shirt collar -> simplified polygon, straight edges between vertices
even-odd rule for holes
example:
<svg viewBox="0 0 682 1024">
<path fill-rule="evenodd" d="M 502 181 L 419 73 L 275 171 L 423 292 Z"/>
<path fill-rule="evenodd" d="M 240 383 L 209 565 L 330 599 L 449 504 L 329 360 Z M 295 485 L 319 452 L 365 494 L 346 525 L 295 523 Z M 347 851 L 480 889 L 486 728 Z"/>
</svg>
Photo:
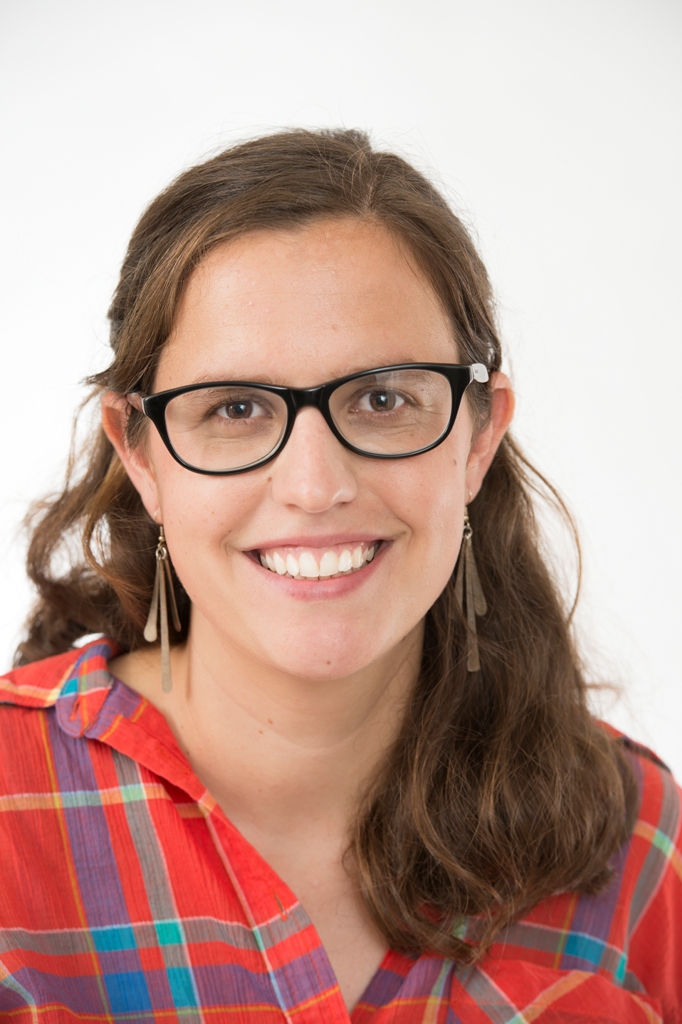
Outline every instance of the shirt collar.
<svg viewBox="0 0 682 1024">
<path fill-rule="evenodd" d="M 18 667 L 0 677 L 0 703 L 11 704 L 29 708 L 52 708 L 62 696 L 85 694 L 111 688 L 113 681 L 107 670 L 107 660 L 119 653 L 120 649 L 113 640 L 103 638 L 92 641 L 80 648 L 73 648 L 63 653 Z M 75 698 L 71 696 L 71 704 Z"/>
<path fill-rule="evenodd" d="M 0 702 L 35 709 L 54 709 L 59 727 L 72 738 L 84 737 L 105 743 L 126 754 L 193 795 L 194 799 L 214 804 L 194 774 L 161 712 L 146 699 L 110 673 L 107 662 L 121 652 L 113 639 L 104 637 L 62 654 L 17 668 L 0 678 Z"/>
<path fill-rule="evenodd" d="M 113 640 L 105 637 L 91 642 L 82 648 L 63 682 L 55 700 L 58 722 L 65 732 L 71 735 L 90 735 L 95 730 L 103 710 L 114 690 L 116 681 L 108 670 L 108 661 L 119 653 L 120 649 Z"/>
</svg>

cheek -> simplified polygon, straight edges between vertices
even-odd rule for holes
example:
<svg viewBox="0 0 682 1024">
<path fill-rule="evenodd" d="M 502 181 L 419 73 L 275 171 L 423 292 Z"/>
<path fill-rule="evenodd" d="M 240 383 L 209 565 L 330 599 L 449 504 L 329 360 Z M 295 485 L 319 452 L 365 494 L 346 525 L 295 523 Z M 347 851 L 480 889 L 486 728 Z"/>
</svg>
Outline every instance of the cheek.
<svg viewBox="0 0 682 1024">
<path fill-rule="evenodd" d="M 459 453 L 456 446 L 446 442 L 433 451 L 406 461 L 400 467 L 400 472 L 391 474 L 391 465 L 387 464 L 381 493 L 394 514 L 408 526 L 410 534 L 410 550 L 418 570 L 422 571 L 425 581 L 444 586 L 455 565 L 460 548 L 464 506 L 465 486 L 466 451 Z"/>
<path fill-rule="evenodd" d="M 233 477 L 210 477 L 192 473 L 177 465 L 158 477 L 160 507 L 170 554 L 179 577 L 189 591 L 195 589 L 190 582 L 201 577 L 220 553 L 222 545 L 251 519 L 261 499 L 262 484 L 250 474 Z"/>
</svg>

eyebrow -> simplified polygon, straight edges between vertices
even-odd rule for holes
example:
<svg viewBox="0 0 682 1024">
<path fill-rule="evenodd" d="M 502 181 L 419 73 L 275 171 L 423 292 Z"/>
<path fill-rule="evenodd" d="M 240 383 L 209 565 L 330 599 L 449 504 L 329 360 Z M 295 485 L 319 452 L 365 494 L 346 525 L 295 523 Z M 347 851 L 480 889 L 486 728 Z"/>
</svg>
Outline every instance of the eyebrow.
<svg viewBox="0 0 682 1024">
<path fill-rule="evenodd" d="M 190 383 L 197 384 L 210 383 L 223 381 L 227 382 L 243 380 L 258 383 L 268 384 L 273 386 L 277 386 L 277 381 L 267 374 L 260 375 L 257 380 L 253 377 L 248 377 L 233 375 L 229 375 L 218 376 L 214 374 L 200 374 Z"/>
<path fill-rule="evenodd" d="M 284 382 L 268 374 L 262 374 L 257 377 L 251 376 L 240 376 L 232 375 L 216 376 L 212 374 L 200 374 L 190 383 L 199 384 L 223 381 L 227 382 L 234 381 L 246 381 L 254 383 L 260 383 L 273 386 L 290 386 Z M 348 364 L 333 376 L 320 383 L 339 379 L 379 367 L 365 366 L 359 367 Z M 414 363 L 423 362 L 412 357 L 399 359 L 391 363 L 381 364 L 382 365 L 399 365 L 405 363 Z"/>
</svg>

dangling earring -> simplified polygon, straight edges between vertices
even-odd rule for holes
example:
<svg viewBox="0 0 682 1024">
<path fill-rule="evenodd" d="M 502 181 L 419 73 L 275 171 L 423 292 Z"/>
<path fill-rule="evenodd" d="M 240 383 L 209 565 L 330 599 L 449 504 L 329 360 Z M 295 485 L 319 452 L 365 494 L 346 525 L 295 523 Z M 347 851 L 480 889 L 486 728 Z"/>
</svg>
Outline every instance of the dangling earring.
<svg viewBox="0 0 682 1024">
<path fill-rule="evenodd" d="M 163 529 L 161 524 L 156 553 L 156 570 L 152 600 L 146 625 L 143 634 L 146 641 L 153 644 L 157 639 L 157 620 L 160 614 L 162 691 L 168 693 L 172 688 L 168 616 L 168 602 L 170 604 L 173 626 L 178 633 L 181 627 L 174 592 L 170 566 L 170 562 Z M 168 589 L 169 599 L 167 595 L 166 586 Z"/>
<path fill-rule="evenodd" d="M 484 615 L 487 611 L 487 604 L 482 589 L 474 557 L 471 539 L 473 534 L 468 515 L 468 507 L 465 507 L 464 530 L 455 583 L 455 595 L 467 619 L 467 668 L 470 673 L 480 670 L 480 664 L 476 622 L 476 615 Z"/>
</svg>

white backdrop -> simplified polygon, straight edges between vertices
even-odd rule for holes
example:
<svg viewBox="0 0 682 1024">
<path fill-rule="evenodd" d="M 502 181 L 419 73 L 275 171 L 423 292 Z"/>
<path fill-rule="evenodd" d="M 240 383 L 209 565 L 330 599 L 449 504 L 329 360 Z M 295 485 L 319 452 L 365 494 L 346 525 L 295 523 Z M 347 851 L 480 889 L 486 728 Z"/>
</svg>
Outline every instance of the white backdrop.
<svg viewBox="0 0 682 1024">
<path fill-rule="evenodd" d="M 0 248 L 2 367 L 0 498 L 0 659 L 7 667 L 32 595 L 23 577 L 20 522 L 29 501 L 60 482 L 81 378 L 107 363 L 105 312 L 129 233 L 146 203 L 179 169 L 246 135 L 284 125 L 363 127 L 437 177 L 473 228 L 497 289 L 509 363 L 519 394 L 517 437 L 567 497 L 581 527 L 586 563 L 580 622 L 591 677 L 622 685 L 622 697 L 605 702 L 607 717 L 656 749 L 682 775 L 681 436 L 679 386 L 681 239 L 682 7 L 677 0 L 350 0 L 334 5 L 302 0 L 3 0 L 0 10 L 2 244 Z"/>
</svg>

